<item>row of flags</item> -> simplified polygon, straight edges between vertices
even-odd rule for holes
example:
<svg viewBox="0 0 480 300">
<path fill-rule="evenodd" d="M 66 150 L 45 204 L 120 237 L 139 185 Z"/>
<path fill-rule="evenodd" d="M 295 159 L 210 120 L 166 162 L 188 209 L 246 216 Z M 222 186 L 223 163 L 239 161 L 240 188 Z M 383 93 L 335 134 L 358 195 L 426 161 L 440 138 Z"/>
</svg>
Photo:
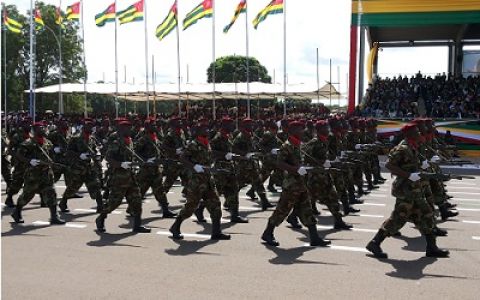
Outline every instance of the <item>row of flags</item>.
<svg viewBox="0 0 480 300">
<path fill-rule="evenodd" d="M 117 13 L 115 3 L 110 4 L 103 12 L 95 15 L 95 24 L 102 28 L 106 23 L 113 22 L 118 18 L 120 24 L 125 24 L 138 21 L 143 21 L 144 17 L 144 0 L 140 0 L 123 10 Z M 187 14 L 183 22 L 183 31 L 196 23 L 203 18 L 210 18 L 213 14 L 213 0 L 204 0 Z M 177 0 L 175 1 L 168 14 L 161 24 L 156 29 L 156 35 L 159 40 L 163 39 L 178 26 L 178 21 Z M 254 28 L 257 29 L 258 25 L 266 19 L 270 15 L 283 13 L 284 5 L 283 0 L 271 0 L 269 4 L 259 12 L 253 21 Z M 77 21 L 80 19 L 80 2 L 77 2 L 67 7 L 65 15 L 61 11 L 59 7 L 56 10 L 55 23 L 64 29 L 64 20 Z M 20 22 L 9 17 L 4 10 L 4 19 L 3 23 L 5 28 L 14 33 L 21 33 L 23 26 Z M 227 33 L 236 21 L 240 14 L 245 13 L 247 8 L 247 0 L 241 0 L 237 6 L 234 15 L 229 24 L 224 27 L 223 32 Z M 42 30 L 45 25 L 41 13 L 39 9 L 35 9 L 34 16 L 35 25 L 37 30 Z"/>
</svg>

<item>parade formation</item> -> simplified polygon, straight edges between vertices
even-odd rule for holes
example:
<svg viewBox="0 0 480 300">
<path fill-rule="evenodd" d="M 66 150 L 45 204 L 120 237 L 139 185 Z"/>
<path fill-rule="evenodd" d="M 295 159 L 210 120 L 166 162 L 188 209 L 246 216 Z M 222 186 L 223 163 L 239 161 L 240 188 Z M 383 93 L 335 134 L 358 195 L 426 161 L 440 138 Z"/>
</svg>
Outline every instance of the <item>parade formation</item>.
<svg viewBox="0 0 480 300">
<path fill-rule="evenodd" d="M 135 233 L 148 233 L 152 230 L 142 225 L 142 201 L 150 187 L 161 210 L 162 218 L 173 218 L 170 230 L 172 239 L 182 240 L 181 223 L 194 215 L 198 222 L 208 222 L 204 215 L 205 208 L 211 217 L 211 240 L 229 240 L 231 236 L 223 233 L 221 227 L 222 207 L 228 211 L 231 223 L 240 223 L 247 228 L 249 221 L 239 208 L 239 190 L 249 186 L 248 196 L 259 203 L 262 210 L 273 210 L 260 239 L 269 246 L 280 246 L 273 231 L 286 220 L 292 228 L 307 228 L 311 246 L 327 246 L 332 243 L 320 236 L 316 226 L 317 204 L 325 205 L 333 216 L 335 230 L 351 230 L 353 226 L 343 220 L 344 216 L 360 211 L 354 205 L 362 203 L 361 197 L 385 182 L 380 171 L 379 155 L 389 153 L 385 166 L 395 177 L 391 193 L 397 199 L 394 210 L 365 248 L 376 258 L 387 258 L 380 245 L 387 237 L 401 235 L 401 228 L 408 222 L 414 223 L 426 241 L 426 257 L 447 257 L 450 253 L 437 247 L 436 236 L 447 236 L 447 231 L 438 227 L 435 211 L 439 210 L 442 221 L 459 214 L 450 203 L 444 180 L 469 178 L 443 174 L 438 164 L 452 159 L 453 148 L 446 145 L 436 133 L 433 121 L 427 118 L 417 118 L 406 124 L 396 138 L 385 141 L 377 136 L 377 120 L 334 115 L 327 118 L 302 118 L 294 116 L 283 119 L 254 120 L 247 118 L 238 121 L 227 115 L 216 121 L 204 118 L 189 121 L 174 115 L 168 118 L 139 116 L 111 119 L 107 116 L 96 119 L 85 118 L 78 124 L 67 118 L 59 116 L 48 120 L 32 122 L 30 116 L 19 114 L 14 118 L 10 118 L 2 135 L 2 175 L 7 185 L 5 203 L 15 223 L 23 223 L 22 211 L 37 193 L 41 196 L 41 207 L 49 207 L 51 225 L 65 224 L 62 215 L 71 213 L 68 207 L 69 199 L 78 197 L 77 193 L 84 183 L 91 198 L 96 204 L 96 229 L 100 234 L 108 231 L 107 216 L 126 200 Z M 168 192 L 179 178 L 183 187 L 182 193 L 187 202 L 177 213 L 169 207 Z M 62 195 L 56 195 L 55 184 L 63 176 L 67 187 Z M 264 188 L 264 182 L 270 192 L 279 193 L 278 204 L 273 205 Z"/>
</svg>

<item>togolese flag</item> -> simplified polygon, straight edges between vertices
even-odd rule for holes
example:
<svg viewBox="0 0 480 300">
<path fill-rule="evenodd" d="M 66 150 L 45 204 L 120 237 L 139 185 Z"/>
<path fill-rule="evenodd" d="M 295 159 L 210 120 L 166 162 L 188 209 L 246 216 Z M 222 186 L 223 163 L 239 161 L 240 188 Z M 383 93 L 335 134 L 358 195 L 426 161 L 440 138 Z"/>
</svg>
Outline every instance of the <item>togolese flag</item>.
<svg viewBox="0 0 480 300">
<path fill-rule="evenodd" d="M 36 25 L 36 30 L 41 30 L 43 29 L 45 25 L 43 20 L 42 17 L 40 10 L 37 8 L 36 10 L 35 8 L 34 21 Z"/>
<path fill-rule="evenodd" d="M 144 0 L 140 0 L 139 2 L 135 3 L 124 10 L 117 13 L 118 19 L 119 17 L 120 24 L 124 24 L 137 21 L 142 21 L 144 16 Z"/>
<path fill-rule="evenodd" d="M 79 20 L 80 18 L 80 2 L 77 2 L 67 7 L 66 12 L 66 19 L 71 20 Z"/>
<path fill-rule="evenodd" d="M 64 17 L 60 7 L 57 7 L 55 13 L 55 23 L 61 27 L 63 30 L 65 27 L 64 23 L 63 25 Z"/>
<path fill-rule="evenodd" d="M 116 14 L 116 10 L 115 3 L 112 3 L 106 10 L 101 13 L 96 15 L 95 17 L 95 21 L 96 25 L 100 27 L 104 26 L 107 22 L 115 22 Z"/>
<path fill-rule="evenodd" d="M 207 18 L 212 17 L 213 13 L 213 6 L 212 4 L 213 0 L 204 0 L 190 12 L 188 13 L 183 21 L 183 30 L 185 30 L 189 27 L 194 24 L 199 20 L 203 18 Z"/>
<path fill-rule="evenodd" d="M 255 19 L 253 21 L 254 28 L 257 29 L 258 25 L 267 18 L 268 15 L 274 14 L 278 14 L 283 13 L 283 0 L 272 0 L 263 10 L 259 12 Z"/>
<path fill-rule="evenodd" d="M 177 6 L 177 2 L 175 1 L 169 12 L 167 16 L 163 21 L 156 29 L 156 36 L 160 41 L 164 38 L 171 32 L 175 29 L 178 24 Z"/>
<path fill-rule="evenodd" d="M 246 11 L 247 4 L 246 0 L 241 0 L 236 9 L 233 17 L 231 21 L 223 30 L 224 34 L 225 32 L 226 34 L 233 25 L 241 13 L 245 13 Z"/>
<path fill-rule="evenodd" d="M 22 31 L 23 25 L 19 22 L 9 17 L 8 18 L 7 12 L 5 9 L 3 15 L 4 19 L 3 23 L 6 29 L 14 33 L 20 34 Z"/>
</svg>

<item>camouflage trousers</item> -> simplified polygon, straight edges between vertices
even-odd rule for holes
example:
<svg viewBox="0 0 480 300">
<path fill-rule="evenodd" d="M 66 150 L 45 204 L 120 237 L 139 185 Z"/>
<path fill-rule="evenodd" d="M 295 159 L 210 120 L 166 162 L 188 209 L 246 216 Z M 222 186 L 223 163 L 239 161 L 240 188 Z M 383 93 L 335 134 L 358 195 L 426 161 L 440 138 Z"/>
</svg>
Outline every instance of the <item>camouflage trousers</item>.
<svg viewBox="0 0 480 300">
<path fill-rule="evenodd" d="M 159 166 L 149 166 L 147 167 L 142 167 L 136 177 L 139 184 L 141 197 L 144 197 L 148 189 L 151 187 L 156 200 L 161 205 L 169 205 L 163 186 L 162 181 L 162 173 Z"/>
<path fill-rule="evenodd" d="M 332 182 L 338 197 L 347 197 L 348 181 L 348 174 L 345 172 L 338 171 L 334 171 L 331 175 Z"/>
<path fill-rule="evenodd" d="M 65 175 L 65 182 L 67 187 L 63 195 L 63 198 L 68 199 L 74 196 L 78 191 L 83 184 L 87 187 L 90 197 L 95 200 L 100 199 L 101 195 L 101 187 L 97 172 L 94 171 L 93 166 L 86 166 L 85 168 L 71 169 L 66 170 Z"/>
<path fill-rule="evenodd" d="M 179 165 L 176 163 L 167 163 L 164 170 L 165 179 L 163 183 L 163 190 L 166 194 L 170 190 L 177 179 L 180 176 L 182 180 L 182 184 L 186 185 L 186 178 L 183 166 Z"/>
<path fill-rule="evenodd" d="M 107 186 L 110 191 L 108 198 L 104 204 L 102 213 L 109 214 L 121 205 L 123 198 L 126 198 L 129 207 L 129 211 L 132 216 L 141 216 L 142 212 L 142 199 L 139 187 L 133 171 L 125 170 L 118 168 L 114 170 L 111 170 L 107 185 Z"/>
<path fill-rule="evenodd" d="M 239 187 L 242 188 L 251 183 L 252 187 L 257 194 L 265 194 L 265 190 L 261 176 L 258 168 L 250 165 L 238 165 L 237 168 L 238 172 L 237 176 L 238 182 Z"/>
<path fill-rule="evenodd" d="M 189 183 L 186 187 L 186 203 L 179 213 L 179 217 L 182 220 L 188 219 L 199 205 L 200 201 L 202 200 L 211 217 L 212 220 L 218 220 L 222 217 L 221 205 L 213 180 L 208 174 L 192 174 L 189 179 Z"/>
<path fill-rule="evenodd" d="M 43 202 L 49 207 L 56 206 L 57 202 L 56 193 L 54 188 L 53 175 L 53 171 L 48 167 L 46 167 L 33 169 L 29 168 L 24 174 L 24 183 L 23 190 L 19 197 L 17 201 L 17 206 L 21 208 L 27 205 L 33 198 L 37 192 L 41 197 Z"/>
<path fill-rule="evenodd" d="M 239 198 L 238 194 L 240 189 L 238 184 L 236 175 L 234 172 L 234 168 L 229 164 L 216 163 L 215 167 L 219 169 L 226 169 L 232 172 L 230 173 L 224 173 L 218 174 L 214 176 L 215 184 L 219 195 L 223 195 L 225 198 L 225 202 L 227 206 L 234 209 L 239 207 Z"/>
<path fill-rule="evenodd" d="M 14 168 L 12 173 L 11 182 L 9 186 L 8 187 L 7 193 L 13 195 L 17 194 L 21 189 L 24 183 L 24 178 L 27 166 L 27 165 L 18 162 L 14 164 Z"/>
<path fill-rule="evenodd" d="M 261 179 L 263 184 L 270 176 L 270 184 L 277 185 L 281 185 L 282 179 L 282 172 L 276 166 L 276 162 L 274 161 L 268 160 L 264 160 L 260 172 Z"/>
<path fill-rule="evenodd" d="M 278 227 L 288 216 L 293 209 L 295 215 L 299 217 L 300 221 L 307 227 L 313 225 L 317 223 L 315 218 L 313 214 L 310 197 L 307 189 L 300 189 L 297 187 L 290 188 L 282 188 L 282 192 L 279 200 L 274 211 L 269 219 L 269 223 L 273 225 Z"/>
<path fill-rule="evenodd" d="M 413 222 L 418 230 L 424 235 L 431 234 L 434 226 L 433 219 L 433 212 L 431 207 L 425 198 L 422 192 L 414 192 L 401 198 L 396 198 L 396 202 L 395 207 L 391 215 L 382 225 L 382 229 L 386 231 L 388 236 L 390 236 L 398 232 L 408 221 Z"/>
<path fill-rule="evenodd" d="M 341 218 L 339 202 L 338 203 L 339 198 L 331 177 L 328 173 L 311 173 L 308 177 L 307 185 L 310 195 L 313 206 L 317 200 L 318 202 L 324 205 L 326 205 L 329 210 L 336 219 Z"/>
<path fill-rule="evenodd" d="M 9 161 L 7 159 L 5 155 L 2 155 L 1 166 L 1 173 L 4 180 L 7 184 L 7 188 L 11 183 L 12 179 L 11 169 L 11 165 Z"/>
</svg>

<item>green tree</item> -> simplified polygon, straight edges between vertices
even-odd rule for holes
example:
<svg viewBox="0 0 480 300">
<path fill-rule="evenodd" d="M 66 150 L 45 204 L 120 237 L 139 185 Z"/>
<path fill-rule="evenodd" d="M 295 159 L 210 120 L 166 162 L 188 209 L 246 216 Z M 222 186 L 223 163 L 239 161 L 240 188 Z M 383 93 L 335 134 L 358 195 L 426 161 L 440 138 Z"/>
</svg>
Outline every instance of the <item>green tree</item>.
<svg viewBox="0 0 480 300">
<path fill-rule="evenodd" d="M 227 56 L 216 59 L 215 64 L 215 82 L 222 83 L 247 82 L 247 57 L 243 56 L 238 56 Z M 254 57 L 248 58 L 249 66 L 249 77 L 251 82 L 260 82 L 271 83 L 271 79 L 266 68 Z M 213 74 L 212 74 L 214 63 L 211 63 L 207 71 L 208 82 L 212 82 Z"/>
<path fill-rule="evenodd" d="M 59 83 L 60 58 L 59 41 L 62 48 L 62 63 L 63 83 L 79 82 L 83 80 L 85 71 L 82 56 L 83 42 L 78 34 L 79 28 L 78 23 L 65 20 L 65 28 L 61 30 L 59 25 L 55 23 L 56 9 L 55 5 L 47 5 L 42 2 L 37 2 L 36 6 L 40 11 L 46 27 L 41 30 L 36 30 L 34 47 L 35 59 L 35 87 L 41 87 Z M 29 99 L 27 95 L 22 95 L 24 90 L 29 89 L 30 55 L 29 22 L 30 14 L 29 10 L 26 16 L 21 15 L 14 4 L 6 7 L 8 14 L 23 24 L 23 34 L 7 33 L 7 88 L 8 92 L 7 103 L 9 110 L 22 108 L 21 99 Z M 58 111 L 58 94 L 45 95 L 40 93 L 36 96 L 37 106 L 37 112 L 41 112 L 47 109 Z M 83 108 L 83 100 L 79 97 L 72 97 L 71 108 Z M 27 100 L 23 108 L 29 105 Z"/>
</svg>

